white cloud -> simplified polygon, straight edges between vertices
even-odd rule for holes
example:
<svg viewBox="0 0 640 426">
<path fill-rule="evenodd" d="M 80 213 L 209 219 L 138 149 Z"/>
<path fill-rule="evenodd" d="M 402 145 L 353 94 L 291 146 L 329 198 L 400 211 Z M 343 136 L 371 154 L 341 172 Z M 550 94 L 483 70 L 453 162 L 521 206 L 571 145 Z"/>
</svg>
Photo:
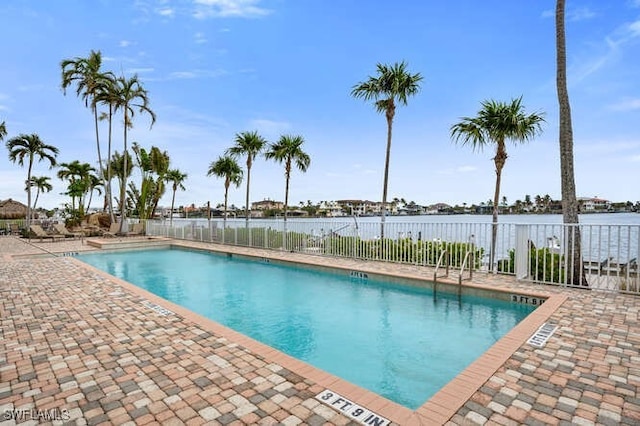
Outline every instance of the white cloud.
<svg viewBox="0 0 640 426">
<path fill-rule="evenodd" d="M 586 20 L 590 19 L 596 16 L 596 13 L 587 7 L 581 7 L 579 8 L 566 10 L 565 15 L 565 19 L 570 22 L 574 22 Z M 549 9 L 543 11 L 541 15 L 542 18 L 555 18 L 555 9 Z"/>
<path fill-rule="evenodd" d="M 203 32 L 197 32 L 194 36 L 195 43 L 200 44 L 208 43 L 207 42 L 208 40 Z"/>
<path fill-rule="evenodd" d="M 148 68 L 131 68 L 126 70 L 126 73 L 131 74 L 138 74 L 149 73 L 154 71 L 154 68 L 146 67 Z"/>
<path fill-rule="evenodd" d="M 156 12 L 160 15 L 164 17 L 173 17 L 175 14 L 175 10 L 169 7 L 165 7 L 165 8 L 158 9 Z"/>
<path fill-rule="evenodd" d="M 640 109 L 640 98 L 636 99 L 627 99 L 618 103 L 609 106 L 610 109 L 617 111 L 628 111 Z"/>
<path fill-rule="evenodd" d="M 196 10 L 193 15 L 196 19 L 201 19 L 221 17 L 221 18 L 228 17 L 258 17 L 268 15 L 272 11 L 258 6 L 261 0 L 193 0 Z"/>
<path fill-rule="evenodd" d="M 639 155 L 635 155 L 631 157 L 630 156 L 630 161 L 635 162 L 640 162 L 640 153 Z"/>
<path fill-rule="evenodd" d="M 580 7 L 582 8 L 572 9 L 566 12 L 566 20 L 573 22 L 581 21 L 590 19 L 596 16 L 595 12 L 594 12 L 587 7 Z"/>
<path fill-rule="evenodd" d="M 119 47 L 125 48 L 131 45 L 132 44 L 131 41 L 125 40 L 121 40 L 119 43 Z"/>
<path fill-rule="evenodd" d="M 468 166 L 461 166 L 456 169 L 456 172 L 460 173 L 464 173 L 476 171 L 478 167 L 466 165 Z"/>
<path fill-rule="evenodd" d="M 259 133 L 268 139 L 274 139 L 278 138 L 281 134 L 286 133 L 291 127 L 290 123 L 286 122 L 282 122 L 265 119 L 254 119 L 249 121 L 248 128 L 255 129 Z"/>
<path fill-rule="evenodd" d="M 203 70 L 195 69 L 197 70 L 185 71 L 179 71 L 171 72 L 168 77 L 169 80 L 174 79 L 184 79 L 207 78 L 213 78 L 221 76 L 226 74 L 226 71 L 220 69 L 216 70 Z"/>
</svg>

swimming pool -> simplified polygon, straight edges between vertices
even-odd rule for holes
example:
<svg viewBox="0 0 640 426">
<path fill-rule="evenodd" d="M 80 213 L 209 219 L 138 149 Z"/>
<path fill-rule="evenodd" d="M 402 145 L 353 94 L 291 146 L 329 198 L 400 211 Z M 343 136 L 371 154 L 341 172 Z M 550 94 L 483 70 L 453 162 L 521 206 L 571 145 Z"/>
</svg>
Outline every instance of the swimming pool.
<svg viewBox="0 0 640 426">
<path fill-rule="evenodd" d="M 370 390 L 411 409 L 416 409 L 532 311 L 535 307 L 499 300 L 438 292 L 436 297 L 430 289 L 395 284 L 349 276 L 347 271 L 332 273 L 312 269 L 197 251 L 172 249 L 83 254 L 77 257 L 85 262 L 308 363 Z"/>
</svg>

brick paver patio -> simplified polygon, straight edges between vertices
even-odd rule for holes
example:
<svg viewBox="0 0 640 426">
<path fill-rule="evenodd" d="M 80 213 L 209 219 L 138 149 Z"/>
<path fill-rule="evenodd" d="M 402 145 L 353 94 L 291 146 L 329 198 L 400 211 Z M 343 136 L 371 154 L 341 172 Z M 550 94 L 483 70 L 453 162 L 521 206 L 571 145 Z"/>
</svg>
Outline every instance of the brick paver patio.
<svg viewBox="0 0 640 426">
<path fill-rule="evenodd" d="M 46 251 L 65 254 L 94 249 L 81 241 L 47 242 L 30 244 L 13 237 L 0 237 L 0 425 L 53 423 L 45 417 L 48 413 L 71 424 L 154 424 L 350 424 L 352 420 L 315 399 L 315 395 L 328 387 L 370 403 L 367 407 L 401 424 L 432 424 L 438 417 L 451 424 L 571 424 L 640 425 L 640 325 L 640 298 L 589 291 L 561 289 L 515 282 L 512 278 L 475 274 L 473 284 L 517 291 L 567 295 L 554 307 L 549 307 L 550 321 L 560 326 L 544 347 L 539 349 L 512 338 L 504 344 L 514 348 L 484 376 L 465 371 L 461 383 L 478 383 L 458 405 L 446 407 L 447 387 L 429 403 L 413 412 L 331 377 L 255 342 L 82 264 L 69 256 L 51 256 Z M 428 279 L 425 268 L 303 255 L 271 251 L 224 247 L 235 253 Z M 154 302 L 175 312 L 166 316 L 153 310 L 144 301 Z"/>
</svg>

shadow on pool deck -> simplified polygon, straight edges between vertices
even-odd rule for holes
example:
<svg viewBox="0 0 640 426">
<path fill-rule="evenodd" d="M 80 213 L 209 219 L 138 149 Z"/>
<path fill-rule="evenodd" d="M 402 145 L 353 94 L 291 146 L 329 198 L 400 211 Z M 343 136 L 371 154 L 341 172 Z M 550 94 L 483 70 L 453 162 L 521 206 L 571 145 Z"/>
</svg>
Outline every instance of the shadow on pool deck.
<svg viewBox="0 0 640 426">
<path fill-rule="evenodd" d="M 640 311 L 640 297 L 521 284 L 510 278 L 475 274 L 473 283 L 510 291 L 567 295 L 555 306 L 545 307 L 559 328 L 544 347 L 539 350 L 516 339 L 503 339 L 511 349 L 499 353 L 496 371 L 482 371 L 486 378 L 471 372 L 458 378 L 468 385 L 465 398 L 453 409 L 449 398 L 460 397 L 444 389 L 440 399 L 413 412 L 324 374 L 298 361 L 291 364 L 289 357 L 165 301 L 81 264 L 72 258 L 50 256 L 28 259 L 11 256 L 43 254 L 38 244 L 28 245 L 13 237 L 0 237 L 0 322 L 3 337 L 0 343 L 0 411 L 6 416 L 6 410 L 57 410 L 76 423 L 168 422 L 197 424 L 220 423 L 348 424 L 351 420 L 313 398 L 326 387 L 351 395 L 361 394 L 356 402 L 401 424 L 438 423 L 525 423 L 556 424 L 562 421 L 574 423 L 640 424 L 640 333 L 637 327 Z M 241 248 L 213 246 L 234 253 L 406 276 L 430 277 L 425 268 Z M 69 253 L 93 249 L 79 240 L 40 244 L 48 250 Z M 176 313 L 163 316 L 142 303 L 147 300 L 169 308 Z M 208 248 L 212 245 L 188 243 L 190 247 Z"/>
</svg>

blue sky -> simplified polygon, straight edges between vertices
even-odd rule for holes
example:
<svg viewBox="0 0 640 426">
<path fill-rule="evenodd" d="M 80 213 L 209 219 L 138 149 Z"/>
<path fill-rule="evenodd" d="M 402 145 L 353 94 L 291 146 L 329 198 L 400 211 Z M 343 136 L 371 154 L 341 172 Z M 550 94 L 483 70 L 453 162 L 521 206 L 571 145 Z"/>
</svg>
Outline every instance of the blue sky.
<svg viewBox="0 0 640 426">
<path fill-rule="evenodd" d="M 450 141 L 450 127 L 462 117 L 475 115 L 483 99 L 506 101 L 521 96 L 527 112 L 545 112 L 544 132 L 528 145 L 508 145 L 509 158 L 503 172 L 502 194 L 511 202 L 538 194 L 561 198 L 555 65 L 554 1 L 456 0 L 444 1 L 208 0 L 64 1 L 56 2 L 7 0 L 0 4 L 3 61 L 0 70 L 0 121 L 6 121 L 8 139 L 21 133 L 34 133 L 60 149 L 59 162 L 97 162 L 92 116 L 72 90 L 65 97 L 60 88 L 60 61 L 89 54 L 92 49 L 102 51 L 105 69 L 128 76 L 136 72 L 147 90 L 158 121 L 150 130 L 147 116 L 137 115 L 129 138 L 149 149 L 153 144 L 170 153 L 172 165 L 188 173 L 187 191 L 177 192 L 176 204 L 215 204 L 223 200 L 223 181 L 205 176 L 209 165 L 230 146 L 237 131 L 257 130 L 271 142 L 284 133 L 302 135 L 312 160 L 308 173 L 293 172 L 289 197 L 292 203 L 349 198 L 381 200 L 386 131 L 386 120 L 369 104 L 350 96 L 351 87 L 375 74 L 375 64 L 407 61 L 409 70 L 424 76 L 421 92 L 397 111 L 394 127 L 388 198 L 400 197 L 420 203 L 478 203 L 492 198 L 495 180 L 491 149 L 478 153 Z M 640 201 L 640 0 L 567 0 L 568 79 L 573 116 L 577 188 L 578 196 L 598 196 L 614 201 Z M 258 160 L 252 170 L 251 200 L 284 199 L 284 172 L 281 165 Z M 6 153 L 0 156 L 0 198 L 27 199 L 22 187 L 27 170 L 9 162 Z M 53 176 L 54 191 L 41 196 L 39 204 L 51 208 L 65 202 L 65 185 L 40 163 L 33 174 Z M 244 185 L 230 190 L 230 203 L 244 205 Z M 119 123 L 114 140 L 116 149 L 123 147 Z M 169 205 L 172 197 L 169 190 L 160 204 Z"/>
</svg>

